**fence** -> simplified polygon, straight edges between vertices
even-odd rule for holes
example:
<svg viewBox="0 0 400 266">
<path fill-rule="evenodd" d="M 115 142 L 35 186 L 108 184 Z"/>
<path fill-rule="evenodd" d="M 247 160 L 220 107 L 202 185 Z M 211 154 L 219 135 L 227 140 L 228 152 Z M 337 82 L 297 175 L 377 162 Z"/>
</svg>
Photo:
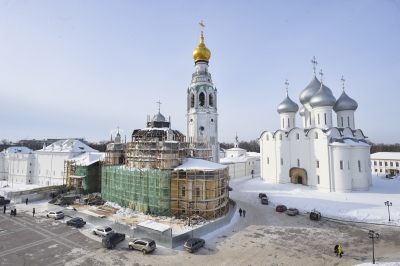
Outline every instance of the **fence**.
<svg viewBox="0 0 400 266">
<path fill-rule="evenodd" d="M 236 207 L 230 208 L 230 209 L 226 216 L 195 229 L 180 235 L 174 236 L 171 235 L 170 231 L 163 233 L 149 229 L 143 228 L 135 228 L 103 218 L 93 216 L 83 213 L 61 207 L 61 206 L 48 203 L 48 210 L 62 210 L 66 216 L 74 217 L 78 216 L 84 219 L 88 223 L 98 226 L 110 226 L 115 232 L 123 233 L 131 238 L 136 237 L 148 237 L 154 239 L 158 245 L 168 248 L 174 248 L 182 245 L 189 239 L 195 237 L 200 237 L 216 230 L 224 226 L 229 224 L 233 216 L 236 211 Z"/>
</svg>

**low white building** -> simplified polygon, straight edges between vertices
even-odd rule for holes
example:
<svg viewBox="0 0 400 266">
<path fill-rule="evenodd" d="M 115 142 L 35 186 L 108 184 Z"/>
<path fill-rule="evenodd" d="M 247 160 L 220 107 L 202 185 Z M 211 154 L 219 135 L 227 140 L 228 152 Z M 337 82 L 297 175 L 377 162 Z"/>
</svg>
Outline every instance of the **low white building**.
<svg viewBox="0 0 400 266">
<path fill-rule="evenodd" d="M 280 129 L 273 131 L 265 131 L 260 135 L 261 161 L 261 175 L 263 179 L 279 183 L 287 183 L 302 184 L 318 189 L 333 192 L 349 192 L 357 190 L 366 191 L 372 185 L 370 147 L 363 132 L 355 127 L 355 118 L 354 113 L 358 106 L 357 102 L 349 97 L 344 90 L 337 101 L 331 90 L 322 83 L 322 71 L 321 74 L 321 82 L 314 76 L 311 82 L 300 94 L 300 101 L 303 105 L 300 111 L 304 128 L 296 127 L 296 115 L 299 108 L 297 104 L 290 99 L 287 92 L 285 99 L 278 106 L 277 110 L 280 116 Z M 333 124 L 333 110 L 337 115 L 337 128 Z"/>
<path fill-rule="evenodd" d="M 260 154 L 253 152 L 248 152 L 244 149 L 240 148 L 239 145 L 238 137 L 236 136 L 234 147 L 230 149 L 224 150 L 225 157 L 221 158 L 220 156 L 220 164 L 229 166 L 229 174 L 230 178 L 236 178 L 244 176 L 254 175 L 258 175 L 260 172 Z"/>
<path fill-rule="evenodd" d="M 385 174 L 389 176 L 398 176 L 400 171 L 400 152 L 379 152 L 371 154 L 371 161 L 372 173 L 383 174 Z"/>
<path fill-rule="evenodd" d="M 36 161 L 36 155 L 34 151 L 26 147 L 18 146 L 13 146 L 0 153 L 0 180 L 7 181 L 10 183 L 23 184 L 32 184 L 34 181 Z"/>
</svg>

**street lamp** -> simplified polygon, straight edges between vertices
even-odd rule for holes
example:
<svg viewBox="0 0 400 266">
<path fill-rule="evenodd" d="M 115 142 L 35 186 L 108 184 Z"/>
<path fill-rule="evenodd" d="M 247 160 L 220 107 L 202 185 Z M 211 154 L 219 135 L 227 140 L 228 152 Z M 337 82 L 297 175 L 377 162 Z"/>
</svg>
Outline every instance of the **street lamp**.
<svg viewBox="0 0 400 266">
<path fill-rule="evenodd" d="M 389 221 L 390 223 L 390 214 L 389 207 L 392 206 L 392 202 L 387 201 L 383 203 L 388 207 Z"/>
<path fill-rule="evenodd" d="M 373 264 L 375 264 L 374 251 L 374 238 L 379 238 L 379 234 L 374 232 L 373 230 L 370 230 L 368 234 L 370 239 L 371 238 L 372 238 L 373 250 Z"/>
</svg>

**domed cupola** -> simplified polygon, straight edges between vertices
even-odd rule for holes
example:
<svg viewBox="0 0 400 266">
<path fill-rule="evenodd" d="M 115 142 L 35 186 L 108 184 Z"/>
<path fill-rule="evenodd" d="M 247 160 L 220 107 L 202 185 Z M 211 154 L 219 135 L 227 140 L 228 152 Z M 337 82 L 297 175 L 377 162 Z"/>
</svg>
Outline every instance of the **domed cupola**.
<svg viewBox="0 0 400 266">
<path fill-rule="evenodd" d="M 333 107 L 333 110 L 336 112 L 337 116 L 337 126 L 340 127 L 349 127 L 354 130 L 355 128 L 355 119 L 354 114 L 356 110 L 358 107 L 358 103 L 353 99 L 348 96 L 345 92 L 344 87 L 345 78 L 342 76 L 343 87 L 343 91 L 341 95 Z"/>
<path fill-rule="evenodd" d="M 323 85 L 322 80 L 322 76 L 323 74 L 321 69 L 320 73 L 321 77 L 321 85 L 319 89 L 315 94 L 310 100 L 309 103 L 312 108 L 328 106 L 332 107 L 334 106 L 336 102 L 336 98 L 333 96 L 332 92 L 327 86 Z"/>
<path fill-rule="evenodd" d="M 201 31 L 200 42 L 197 48 L 194 50 L 193 55 L 195 62 L 200 61 L 204 61 L 208 62 L 211 56 L 211 53 L 209 49 L 205 46 L 204 41 L 203 31 Z M 201 22 L 202 27 L 204 27 L 204 26 Z"/>
<path fill-rule="evenodd" d="M 314 76 L 310 83 L 309 84 L 300 94 L 299 101 L 300 99 L 301 104 L 304 104 L 302 105 L 309 103 L 310 99 L 317 93 L 320 88 L 321 84 L 319 80 L 315 77 L 317 76 L 315 74 Z"/>
<path fill-rule="evenodd" d="M 301 117 L 305 116 L 305 112 L 306 110 L 304 106 L 302 107 L 301 107 L 299 112 L 300 116 L 303 116 Z"/>
<path fill-rule="evenodd" d="M 280 115 L 281 121 L 281 129 L 285 130 L 289 130 L 294 127 L 295 127 L 295 118 L 296 114 L 299 109 L 299 106 L 293 101 L 289 98 L 288 93 L 288 86 L 289 84 L 287 79 L 285 83 L 286 85 L 286 96 L 284 100 L 279 104 L 277 110 Z"/>
<path fill-rule="evenodd" d="M 333 110 L 336 112 L 340 111 L 351 110 L 355 111 L 358 107 L 358 103 L 347 95 L 343 89 L 343 91 L 341 95 L 338 99 L 333 107 Z"/>
<path fill-rule="evenodd" d="M 154 122 L 164 122 L 166 121 L 164 116 L 159 112 L 158 114 L 154 115 L 153 119 L 151 120 Z"/>
<path fill-rule="evenodd" d="M 277 110 L 279 114 L 292 112 L 296 113 L 299 109 L 299 106 L 293 101 L 289 98 L 288 93 L 285 98 L 278 106 Z"/>
</svg>

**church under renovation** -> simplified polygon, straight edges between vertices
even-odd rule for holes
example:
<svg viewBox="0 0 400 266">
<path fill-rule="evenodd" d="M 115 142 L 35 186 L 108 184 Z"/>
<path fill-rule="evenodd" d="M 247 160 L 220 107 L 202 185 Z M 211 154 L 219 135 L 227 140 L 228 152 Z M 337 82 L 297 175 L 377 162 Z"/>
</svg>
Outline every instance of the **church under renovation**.
<svg viewBox="0 0 400 266">
<path fill-rule="evenodd" d="M 171 122 L 162 115 L 159 108 L 158 113 L 152 118 L 148 117 L 145 128 L 133 130 L 130 143 L 122 144 L 119 132 L 114 141 L 107 148 L 104 164 L 102 168 L 101 187 L 102 196 L 105 200 L 117 203 L 121 206 L 130 208 L 143 212 L 149 211 L 155 214 L 169 216 L 176 216 L 195 213 L 205 218 L 215 218 L 226 214 L 229 209 L 228 201 L 229 197 L 228 185 L 229 179 L 228 167 L 219 163 L 218 123 L 217 102 L 217 91 L 212 82 L 211 75 L 208 71 L 208 65 L 211 53 L 204 43 L 203 29 L 201 30 L 200 43 L 193 53 L 195 68 L 189 87 L 186 91 L 187 97 L 187 136 L 175 129 L 171 128 Z"/>
<path fill-rule="evenodd" d="M 317 79 L 315 69 L 317 63 L 314 57 L 314 76 L 309 84 L 301 93 L 299 98 L 302 105 L 299 112 L 299 106 L 289 98 L 288 92 L 277 108 L 280 118 L 280 129 L 273 131 L 266 131 L 261 134 L 260 139 L 261 165 L 261 175 L 263 179 L 278 183 L 291 183 L 305 185 L 317 189 L 333 192 L 340 192 L 363 191 L 368 190 L 372 183 L 370 159 L 370 147 L 362 130 L 355 128 L 355 112 L 358 107 L 357 102 L 348 96 L 344 89 L 344 81 L 343 77 L 343 92 L 337 100 L 333 95 L 331 90 L 322 82 L 322 71 L 320 72 L 321 80 Z M 298 110 L 302 119 L 302 128 L 296 126 L 296 115 Z M 333 119 L 334 111 L 336 115 L 336 127 Z"/>
</svg>

